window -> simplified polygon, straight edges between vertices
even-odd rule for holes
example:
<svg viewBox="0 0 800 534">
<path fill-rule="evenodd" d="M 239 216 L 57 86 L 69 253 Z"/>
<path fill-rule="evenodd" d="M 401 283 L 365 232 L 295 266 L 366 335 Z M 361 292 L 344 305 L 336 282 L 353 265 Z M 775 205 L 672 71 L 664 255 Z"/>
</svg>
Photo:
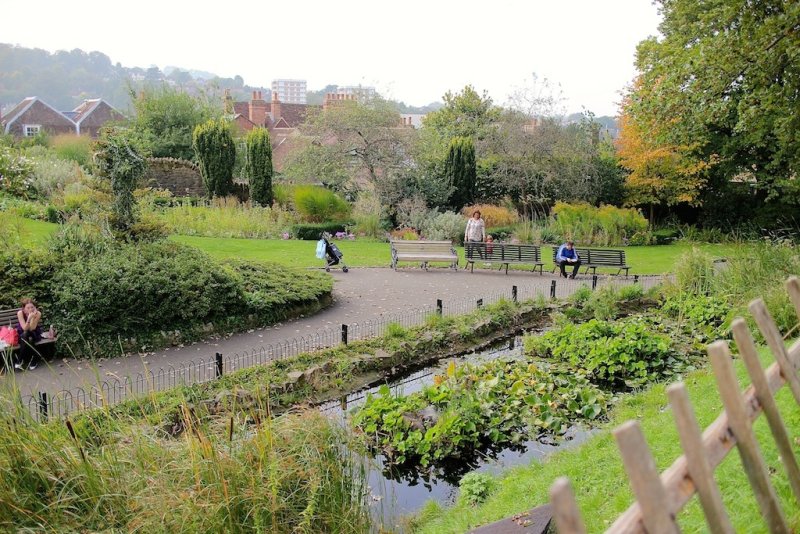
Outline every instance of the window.
<svg viewBox="0 0 800 534">
<path fill-rule="evenodd" d="M 34 137 L 40 133 L 41 127 L 40 125 L 29 125 L 27 124 L 23 126 L 23 133 L 25 137 Z"/>
</svg>

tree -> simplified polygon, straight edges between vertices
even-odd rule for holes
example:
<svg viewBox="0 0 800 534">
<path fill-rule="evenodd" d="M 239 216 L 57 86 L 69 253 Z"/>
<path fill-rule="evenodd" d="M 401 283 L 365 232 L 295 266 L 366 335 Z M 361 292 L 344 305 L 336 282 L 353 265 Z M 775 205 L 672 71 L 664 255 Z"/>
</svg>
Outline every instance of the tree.
<svg viewBox="0 0 800 534">
<path fill-rule="evenodd" d="M 449 202 L 455 211 L 459 211 L 462 207 L 474 203 L 476 196 L 476 172 L 475 149 L 471 138 L 465 137 L 456 137 L 451 141 L 445 167 L 445 174 L 454 188 Z"/>
<path fill-rule="evenodd" d="M 620 164 L 631 172 L 626 179 L 626 204 L 631 205 L 648 205 L 650 209 L 650 223 L 654 223 L 654 207 L 658 205 L 674 206 L 680 203 L 695 205 L 700 203 L 700 197 L 705 181 L 704 172 L 708 166 L 693 156 L 693 147 L 680 146 L 666 142 L 659 132 L 656 124 L 641 125 L 642 118 L 637 119 L 626 112 L 628 108 L 623 104 L 623 114 L 620 119 L 621 130 L 617 144 Z"/>
<path fill-rule="evenodd" d="M 263 128 L 255 128 L 249 132 L 246 138 L 246 154 L 245 173 L 249 181 L 251 200 L 262 206 L 271 206 L 273 198 L 272 187 L 272 178 L 273 174 L 271 145 L 268 131 Z"/>
<path fill-rule="evenodd" d="M 126 235 L 139 218 L 136 209 L 136 203 L 133 193 L 138 181 L 144 174 L 147 167 L 146 158 L 147 154 L 140 139 L 131 130 L 111 127 L 103 129 L 96 144 L 95 161 L 100 175 L 110 180 L 114 199 L 112 207 L 113 216 L 111 220 L 112 227 Z"/>
<path fill-rule="evenodd" d="M 800 168 L 800 64 L 796 57 L 800 46 L 800 3 L 775 0 L 752 2 L 744 0 L 718 0 L 714 2 L 696 2 L 692 0 L 657 0 L 663 17 L 660 27 L 661 38 L 649 38 L 638 45 L 636 63 L 642 77 L 631 90 L 625 109 L 629 126 L 648 134 L 641 148 L 644 153 L 660 150 L 651 160 L 656 167 L 679 169 L 689 159 L 707 168 L 708 179 L 699 197 L 699 203 L 718 195 L 732 180 L 749 182 L 757 193 L 755 206 L 768 202 L 779 202 L 796 207 L 800 204 L 796 177 Z M 681 163 L 668 165 L 667 161 L 677 159 Z"/>
<path fill-rule="evenodd" d="M 228 123 L 222 119 L 218 120 L 212 119 L 194 129 L 193 136 L 193 146 L 207 193 L 209 197 L 228 195 L 232 188 L 232 178 L 236 152 L 235 145 Z"/>
<path fill-rule="evenodd" d="M 209 100 L 201 96 L 193 96 L 185 92 L 165 85 L 145 88 L 137 95 L 131 88 L 131 95 L 136 115 L 132 127 L 140 132 L 149 142 L 154 157 L 171 157 L 194 161 L 195 155 L 192 145 L 192 135 L 195 127 L 213 118 L 219 118 L 222 112 L 221 101 L 219 105 L 212 104 Z"/>
<path fill-rule="evenodd" d="M 423 120 L 424 127 L 437 132 L 446 148 L 449 144 L 450 140 L 456 137 L 470 137 L 477 141 L 485 137 L 491 124 L 500 117 L 500 108 L 496 107 L 486 91 L 479 95 L 471 85 L 467 85 L 458 93 L 447 92 L 443 97 L 445 105 L 441 109 L 429 113 Z"/>
<path fill-rule="evenodd" d="M 285 174 L 295 179 L 303 181 L 319 181 L 338 184 L 339 190 L 354 189 L 366 185 L 377 186 L 380 182 L 394 179 L 394 175 L 404 172 L 411 163 L 408 158 L 410 142 L 415 133 L 413 129 L 401 127 L 400 114 L 388 103 L 378 97 L 362 102 L 351 100 L 339 101 L 327 108 L 311 114 L 299 129 L 308 141 L 305 147 L 294 154 Z"/>
</svg>

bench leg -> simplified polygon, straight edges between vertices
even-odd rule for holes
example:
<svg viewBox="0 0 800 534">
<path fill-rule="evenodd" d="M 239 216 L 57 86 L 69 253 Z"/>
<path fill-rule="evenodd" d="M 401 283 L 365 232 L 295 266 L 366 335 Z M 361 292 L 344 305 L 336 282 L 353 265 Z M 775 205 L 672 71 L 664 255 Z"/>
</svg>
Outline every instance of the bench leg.
<svg viewBox="0 0 800 534">
<path fill-rule="evenodd" d="M 505 274 L 508 275 L 509 264 L 507 262 L 505 265 Z M 502 266 L 501 267 L 502 269 Z"/>
</svg>

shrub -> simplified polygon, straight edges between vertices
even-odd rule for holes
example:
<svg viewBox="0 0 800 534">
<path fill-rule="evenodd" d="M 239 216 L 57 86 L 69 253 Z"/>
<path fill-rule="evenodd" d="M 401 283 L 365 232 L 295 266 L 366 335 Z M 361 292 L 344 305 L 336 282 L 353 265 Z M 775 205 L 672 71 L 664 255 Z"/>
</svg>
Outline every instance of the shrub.
<svg viewBox="0 0 800 534">
<path fill-rule="evenodd" d="M 664 245 L 669 244 L 675 240 L 680 236 L 679 230 L 671 228 L 662 228 L 652 232 L 652 236 L 655 244 L 658 245 Z"/>
<path fill-rule="evenodd" d="M 465 222 L 463 217 L 455 213 L 447 211 L 425 221 L 423 225 L 420 229 L 425 238 L 431 240 L 450 240 L 456 243 L 462 243 L 464 231 Z"/>
<path fill-rule="evenodd" d="M 652 381 L 673 376 L 684 369 L 680 356 L 672 347 L 669 336 L 657 332 L 652 323 L 641 317 L 635 317 L 621 321 L 609 322 L 593 319 L 580 325 L 568 324 L 539 336 L 532 336 L 525 339 L 525 351 L 536 357 L 549 358 L 564 362 L 571 368 L 586 374 L 593 384 L 618 390 L 640 387 Z"/>
<path fill-rule="evenodd" d="M 55 195 L 63 193 L 66 186 L 71 183 L 76 183 L 81 180 L 83 172 L 78 164 L 73 161 L 65 160 L 46 150 L 36 147 L 38 150 L 29 150 L 31 169 L 31 186 L 39 198 L 52 199 Z"/>
<path fill-rule="evenodd" d="M 0 147 L 0 190 L 14 196 L 25 198 L 30 198 L 35 195 L 35 191 L 32 185 L 32 166 L 30 161 L 18 150 L 13 149 L 9 147 Z"/>
<path fill-rule="evenodd" d="M 491 235 L 495 241 L 501 242 L 502 241 L 508 241 L 513 238 L 515 230 L 515 226 L 504 226 L 498 227 L 487 228 L 487 236 Z"/>
<path fill-rule="evenodd" d="M 394 240 L 418 240 L 422 237 L 413 229 L 409 228 L 402 228 L 400 229 L 392 230 L 390 233 L 390 238 Z"/>
<path fill-rule="evenodd" d="M 71 161 L 81 166 L 85 166 L 89 165 L 91 158 L 93 141 L 91 137 L 68 134 L 56 135 L 50 139 L 50 146 L 60 159 Z"/>
<path fill-rule="evenodd" d="M 493 477 L 487 473 L 471 472 L 463 477 L 459 483 L 459 500 L 469 505 L 475 505 L 484 502 L 492 491 L 495 485 L 495 481 Z"/>
<path fill-rule="evenodd" d="M 193 133 L 193 140 L 192 145 L 198 162 L 205 187 L 209 197 L 218 196 L 226 196 L 232 189 L 232 175 L 235 162 L 235 145 L 227 122 L 223 119 L 217 120 L 211 119 L 206 123 L 196 126 Z"/>
<path fill-rule="evenodd" d="M 256 265 L 243 263 L 221 264 L 196 249 L 167 241 L 152 243 L 103 245 L 107 249 L 98 254 L 76 253 L 72 240 L 63 245 L 59 254 L 51 253 L 54 259 L 43 265 L 58 264 L 58 270 L 50 277 L 42 277 L 52 294 L 52 321 L 61 326 L 61 339 L 73 350 L 106 351 L 113 347 L 130 348 L 125 340 L 129 338 L 138 340 L 136 347 L 164 344 L 165 340 L 159 334 L 165 330 L 182 332 L 180 339 L 189 339 L 205 324 L 210 322 L 225 328 L 241 328 L 249 324 L 251 314 L 261 324 L 283 317 L 293 306 L 317 299 L 331 290 L 331 280 L 322 273 L 289 269 L 268 264 Z M 76 245 L 86 237 L 77 235 Z"/>
<path fill-rule="evenodd" d="M 296 239 L 305 240 L 310 240 L 315 241 L 320 239 L 323 232 L 327 232 L 333 235 L 339 232 L 343 232 L 347 229 L 345 223 L 324 223 L 320 224 L 297 224 L 292 227 L 292 233 Z"/>
<path fill-rule="evenodd" d="M 113 212 L 112 225 L 124 236 L 136 221 L 138 217 L 136 202 L 133 193 L 138 181 L 145 173 L 147 164 L 146 159 L 147 154 L 141 143 L 131 131 L 119 128 L 104 128 L 96 145 L 95 161 L 102 176 L 110 180 L 113 197 L 112 212 Z"/>
<path fill-rule="evenodd" d="M 516 212 L 505 207 L 488 204 L 477 204 L 475 205 L 467 206 L 462 209 L 460 213 L 466 217 L 471 217 L 472 213 L 477 210 L 480 211 L 487 228 L 487 232 L 492 229 L 491 233 L 494 235 L 497 231 L 494 227 L 507 227 L 515 225 L 519 221 L 519 217 Z"/>
<path fill-rule="evenodd" d="M 294 200 L 295 208 L 304 220 L 313 223 L 319 223 L 333 221 L 343 221 L 349 216 L 350 208 L 346 201 L 341 198 L 331 191 L 322 187 L 316 186 L 299 186 L 294 188 Z"/>
<path fill-rule="evenodd" d="M 277 204 L 286 209 L 294 209 L 294 186 L 283 184 L 273 184 L 273 205 Z"/>
</svg>

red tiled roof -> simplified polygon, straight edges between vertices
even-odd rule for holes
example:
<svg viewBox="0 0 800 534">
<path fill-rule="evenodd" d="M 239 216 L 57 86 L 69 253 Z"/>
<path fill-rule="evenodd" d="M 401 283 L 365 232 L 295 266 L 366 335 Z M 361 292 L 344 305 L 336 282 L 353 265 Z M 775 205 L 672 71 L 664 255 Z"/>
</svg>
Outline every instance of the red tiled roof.
<svg viewBox="0 0 800 534">
<path fill-rule="evenodd" d="M 309 108 L 318 108 L 322 106 L 311 106 L 304 104 L 291 104 L 281 103 L 280 108 L 280 115 L 282 119 L 284 119 L 290 128 L 296 128 L 305 121 Z"/>
</svg>

